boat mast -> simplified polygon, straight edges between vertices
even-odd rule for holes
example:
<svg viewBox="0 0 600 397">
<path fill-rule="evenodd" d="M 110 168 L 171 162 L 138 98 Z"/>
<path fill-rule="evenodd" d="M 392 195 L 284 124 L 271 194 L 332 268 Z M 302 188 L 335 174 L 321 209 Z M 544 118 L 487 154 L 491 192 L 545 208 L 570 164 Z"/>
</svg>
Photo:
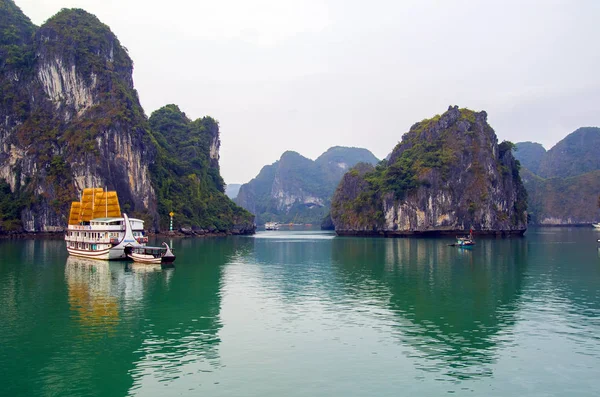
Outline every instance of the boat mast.
<svg viewBox="0 0 600 397">
<path fill-rule="evenodd" d="M 108 218 L 107 213 L 107 205 L 108 201 L 107 194 L 107 188 L 105 185 L 105 195 L 104 193 L 105 201 L 105 218 Z"/>
<path fill-rule="evenodd" d="M 93 216 L 95 205 L 95 182 L 92 178 L 92 214 L 90 218 L 93 218 Z"/>
</svg>

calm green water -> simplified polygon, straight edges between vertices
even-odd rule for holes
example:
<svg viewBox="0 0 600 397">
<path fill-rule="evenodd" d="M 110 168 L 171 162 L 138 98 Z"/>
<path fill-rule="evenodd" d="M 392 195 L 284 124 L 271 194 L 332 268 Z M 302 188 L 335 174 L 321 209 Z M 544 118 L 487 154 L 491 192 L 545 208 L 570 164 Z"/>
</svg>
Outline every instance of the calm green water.
<svg viewBox="0 0 600 397">
<path fill-rule="evenodd" d="M 492 396 L 597 396 L 600 385 L 600 268 L 599 233 L 587 228 L 530 230 L 523 239 L 480 240 L 472 251 L 447 246 L 448 239 L 380 239 L 340 238 L 318 231 L 259 232 L 256 236 L 213 239 L 182 239 L 173 241 L 178 258 L 173 270 L 118 262 L 106 263 L 67 258 L 62 240 L 0 241 L 0 395 L 14 396 L 328 396 L 469 395 Z"/>
</svg>

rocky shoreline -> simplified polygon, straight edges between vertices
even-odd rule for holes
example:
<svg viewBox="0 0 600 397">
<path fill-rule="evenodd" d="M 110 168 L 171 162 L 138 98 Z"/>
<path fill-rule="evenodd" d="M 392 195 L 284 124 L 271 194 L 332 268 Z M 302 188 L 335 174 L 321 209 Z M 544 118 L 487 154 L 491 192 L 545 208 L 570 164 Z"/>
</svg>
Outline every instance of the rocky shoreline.
<svg viewBox="0 0 600 397">
<path fill-rule="evenodd" d="M 223 237 L 235 235 L 251 235 L 255 233 L 255 229 L 249 230 L 244 229 L 239 232 L 213 232 L 201 230 L 181 229 L 176 231 L 160 232 L 151 232 L 147 233 L 147 236 L 152 237 L 174 237 L 179 238 L 202 237 Z M 64 231 L 57 231 L 55 232 L 12 232 L 6 233 L 0 232 L 0 239 L 64 239 Z"/>
<path fill-rule="evenodd" d="M 420 231 L 369 231 L 347 230 L 336 230 L 336 235 L 344 237 L 399 237 L 431 237 L 454 236 L 460 236 L 468 234 L 470 231 L 460 230 L 442 230 Z M 475 237 L 522 237 L 527 230 L 509 230 L 499 231 L 485 230 L 483 231 L 474 231 Z"/>
</svg>

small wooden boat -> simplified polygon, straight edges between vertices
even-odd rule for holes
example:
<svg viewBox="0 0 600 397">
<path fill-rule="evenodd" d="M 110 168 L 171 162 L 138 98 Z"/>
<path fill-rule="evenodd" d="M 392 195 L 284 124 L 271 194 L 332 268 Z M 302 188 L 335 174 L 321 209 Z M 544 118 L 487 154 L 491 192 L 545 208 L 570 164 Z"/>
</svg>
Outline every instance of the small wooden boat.
<svg viewBox="0 0 600 397">
<path fill-rule="evenodd" d="M 473 232 L 471 228 L 469 235 L 464 237 L 457 236 L 456 239 L 456 243 L 452 244 L 449 246 L 453 246 L 465 248 L 470 248 L 474 246 L 475 242 L 473 236 Z"/>
<path fill-rule="evenodd" d="M 176 258 L 169 246 L 164 242 L 163 243 L 164 247 L 152 247 L 148 246 L 136 247 L 132 249 L 128 256 L 130 258 L 135 262 L 149 264 L 166 264 L 174 262 L 175 258 Z"/>
<path fill-rule="evenodd" d="M 475 243 L 471 238 L 467 237 L 457 237 L 457 241 L 454 245 L 454 246 L 463 247 L 471 247 L 475 245 Z"/>
</svg>

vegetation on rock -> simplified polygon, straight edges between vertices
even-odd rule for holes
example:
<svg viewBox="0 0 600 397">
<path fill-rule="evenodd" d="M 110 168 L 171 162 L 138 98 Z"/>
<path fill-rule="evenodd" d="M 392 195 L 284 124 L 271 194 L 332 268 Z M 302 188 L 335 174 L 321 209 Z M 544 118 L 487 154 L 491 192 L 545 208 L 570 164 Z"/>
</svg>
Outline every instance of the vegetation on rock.
<svg viewBox="0 0 600 397">
<path fill-rule="evenodd" d="M 395 234 L 449 230 L 462 230 L 471 227 L 484 231 L 521 232 L 526 228 L 527 197 L 519 175 L 519 164 L 512 156 L 513 143 L 505 142 L 498 145 L 494 131 L 487 123 L 485 112 L 476 113 L 470 110 L 451 107 L 448 112 L 417 123 L 403 137 L 390 156 L 375 167 L 357 167 L 345 175 L 334 196 L 331 215 L 337 232 L 367 234 Z"/>
<path fill-rule="evenodd" d="M 592 171 L 600 169 L 600 128 L 594 127 L 584 127 L 578 129 L 567 136 L 548 151 L 541 161 L 537 174 L 542 177 L 547 178 L 577 176 Z"/>
<path fill-rule="evenodd" d="M 25 226 L 23 219 L 27 218 L 27 229 L 33 231 L 65 227 L 70 201 L 78 199 L 81 188 L 95 185 L 118 191 L 122 209 L 132 215 L 145 219 L 149 228 L 153 225 L 166 230 L 169 211 L 176 212 L 176 225 L 222 232 L 253 232 L 252 215 L 232 203 L 223 193 L 223 183 L 218 166 L 218 146 L 211 147 L 214 138 L 218 144 L 218 123 L 210 117 L 190 121 L 173 104 L 161 109 L 149 124 L 140 103 L 132 79 L 133 62 L 114 34 L 93 15 L 79 9 L 63 9 L 37 29 L 11 0 L 0 0 L 0 91 L 0 116 L 4 122 L 0 127 L 0 171 L 8 177 L 7 186 L 1 185 L 2 194 L 1 219 L 3 229 L 17 229 Z M 42 192 L 34 197 L 33 192 Z"/>
<path fill-rule="evenodd" d="M 529 195 L 530 223 L 545 225 L 567 225 L 588 224 L 598 222 L 600 218 L 595 199 L 600 191 L 600 170 L 589 172 L 576 176 L 564 178 L 542 178 L 525 169 L 523 169 L 523 180 Z"/>
<path fill-rule="evenodd" d="M 218 123 L 210 117 L 206 117 L 192 121 L 175 105 L 171 104 L 153 112 L 149 120 L 152 132 L 159 146 L 156 158 L 150 169 L 151 176 L 157 197 L 161 229 L 168 229 L 169 213 L 173 211 L 176 224 L 191 228 L 198 228 L 209 231 L 226 232 L 233 229 L 235 224 L 246 224 L 246 228 L 251 229 L 253 222 L 252 215 L 232 202 L 224 193 L 224 184 L 217 167 L 211 167 L 210 154 L 210 147 L 213 140 L 218 138 Z"/>
</svg>

